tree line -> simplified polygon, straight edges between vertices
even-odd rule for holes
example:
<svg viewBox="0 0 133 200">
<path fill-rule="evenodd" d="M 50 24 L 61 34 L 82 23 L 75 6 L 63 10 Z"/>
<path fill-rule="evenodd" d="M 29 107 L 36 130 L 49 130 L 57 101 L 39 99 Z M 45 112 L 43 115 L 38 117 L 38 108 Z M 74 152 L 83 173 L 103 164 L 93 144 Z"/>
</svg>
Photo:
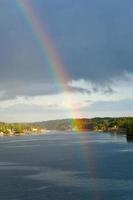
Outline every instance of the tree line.
<svg viewBox="0 0 133 200">
<path fill-rule="evenodd" d="M 32 124 L 16 123 L 5 123 L 1 122 L 0 125 L 0 134 L 3 135 L 16 135 L 29 134 L 35 131 L 37 131 L 37 132 L 41 130 L 40 127 L 34 126 Z"/>
<path fill-rule="evenodd" d="M 133 117 L 129 117 L 113 118 L 108 117 L 104 118 L 99 118 L 85 119 L 87 118 L 79 119 L 70 119 L 54 120 L 41 122 L 31 123 L 0 123 L 0 134 L 9 135 L 14 135 L 29 134 L 35 131 L 38 132 L 45 129 L 46 130 L 55 130 L 64 131 L 68 130 L 72 131 L 72 130 L 76 131 L 81 130 L 86 131 L 90 130 L 91 131 L 97 131 L 108 132 L 106 131 L 121 133 L 126 133 L 129 135 L 133 136 Z"/>
</svg>

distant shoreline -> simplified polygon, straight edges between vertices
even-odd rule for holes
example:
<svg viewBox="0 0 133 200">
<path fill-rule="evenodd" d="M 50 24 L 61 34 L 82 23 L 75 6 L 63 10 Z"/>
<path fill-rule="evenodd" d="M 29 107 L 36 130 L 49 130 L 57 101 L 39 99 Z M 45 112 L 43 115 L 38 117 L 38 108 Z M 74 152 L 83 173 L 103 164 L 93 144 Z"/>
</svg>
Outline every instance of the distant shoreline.
<svg viewBox="0 0 133 200">
<path fill-rule="evenodd" d="M 109 132 L 119 134 L 125 134 L 129 136 L 131 139 L 133 136 L 133 117 L 126 117 L 114 118 L 107 117 L 103 118 L 96 118 L 88 119 L 86 118 L 70 119 L 54 120 L 38 122 L 30 123 L 5 123 L 1 122 L 0 125 L 0 136 L 8 136 L 35 135 L 48 132 L 57 131 L 69 131 L 84 132 L 88 131 L 105 132 Z"/>
</svg>

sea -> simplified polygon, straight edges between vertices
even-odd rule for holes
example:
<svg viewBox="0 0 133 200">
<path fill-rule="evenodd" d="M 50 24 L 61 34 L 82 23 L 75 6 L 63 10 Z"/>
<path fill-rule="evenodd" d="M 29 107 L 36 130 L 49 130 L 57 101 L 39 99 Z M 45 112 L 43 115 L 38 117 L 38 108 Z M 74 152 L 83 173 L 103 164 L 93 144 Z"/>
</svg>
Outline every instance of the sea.
<svg viewBox="0 0 133 200">
<path fill-rule="evenodd" d="M 86 132 L 59 132 L 55 131 L 40 135 L 28 136 L 4 137 L 0 137 L 0 200 L 133 200 L 133 142 L 128 142 L 125 135 L 120 135 L 108 133 Z"/>
</svg>

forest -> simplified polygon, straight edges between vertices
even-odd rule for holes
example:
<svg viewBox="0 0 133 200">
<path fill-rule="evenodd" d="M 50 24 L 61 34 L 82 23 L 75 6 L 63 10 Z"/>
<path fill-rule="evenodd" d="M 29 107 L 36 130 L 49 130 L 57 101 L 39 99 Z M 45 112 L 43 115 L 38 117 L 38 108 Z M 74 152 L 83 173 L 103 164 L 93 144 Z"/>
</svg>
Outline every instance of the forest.
<svg viewBox="0 0 133 200">
<path fill-rule="evenodd" d="M 38 133 L 47 130 L 54 131 L 52 130 L 65 131 L 89 131 L 108 132 L 112 132 L 128 134 L 129 136 L 133 136 L 133 117 L 129 117 L 113 118 L 108 117 L 104 118 L 95 118 L 89 119 L 85 118 L 81 119 L 69 119 L 55 120 L 38 122 L 30 123 L 7 123 L 1 122 L 0 125 L 0 134 L 3 135 L 13 135 L 32 134 L 33 132 L 37 132 Z"/>
</svg>

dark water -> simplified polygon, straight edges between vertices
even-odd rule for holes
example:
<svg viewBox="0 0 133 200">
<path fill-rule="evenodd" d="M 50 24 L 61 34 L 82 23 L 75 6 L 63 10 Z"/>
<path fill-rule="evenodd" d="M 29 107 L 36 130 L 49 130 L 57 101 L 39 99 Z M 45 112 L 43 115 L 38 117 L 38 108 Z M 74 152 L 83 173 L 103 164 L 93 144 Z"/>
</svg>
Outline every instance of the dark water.
<svg viewBox="0 0 133 200">
<path fill-rule="evenodd" d="M 74 134 L 76 133 L 56 133 L 41 136 L 37 136 L 4 138 L 0 138 L 0 200 L 76 200 L 133 200 L 133 143 L 127 143 L 125 136 L 117 136 L 108 134 L 96 133 Z"/>
</svg>

